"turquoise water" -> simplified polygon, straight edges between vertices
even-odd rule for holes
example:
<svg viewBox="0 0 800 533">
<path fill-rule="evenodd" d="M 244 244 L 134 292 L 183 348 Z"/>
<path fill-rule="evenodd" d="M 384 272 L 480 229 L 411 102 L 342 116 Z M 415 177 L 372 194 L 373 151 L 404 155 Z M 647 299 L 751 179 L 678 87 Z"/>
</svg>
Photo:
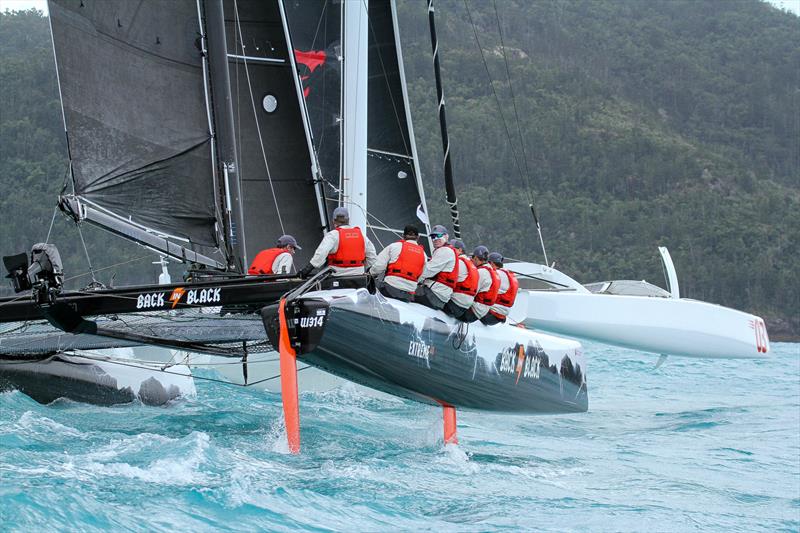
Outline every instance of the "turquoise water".
<svg viewBox="0 0 800 533">
<path fill-rule="evenodd" d="M 600 531 L 798 531 L 800 527 L 800 344 L 774 344 L 770 360 L 722 361 L 672 358 L 656 371 L 655 357 L 585 342 L 589 363 L 590 413 L 576 415 L 528 417 L 459 412 L 459 446 L 442 446 L 440 414 L 437 409 L 403 401 L 368 397 L 351 389 L 301 397 L 302 456 L 286 455 L 279 398 L 265 393 L 198 381 L 198 397 L 161 408 L 132 405 L 105 409 L 66 401 L 43 407 L 18 392 L 0 393 L 0 528 L 13 531 L 70 530 L 328 530 L 367 531 L 400 530 L 467 531 L 481 530 Z"/>
</svg>

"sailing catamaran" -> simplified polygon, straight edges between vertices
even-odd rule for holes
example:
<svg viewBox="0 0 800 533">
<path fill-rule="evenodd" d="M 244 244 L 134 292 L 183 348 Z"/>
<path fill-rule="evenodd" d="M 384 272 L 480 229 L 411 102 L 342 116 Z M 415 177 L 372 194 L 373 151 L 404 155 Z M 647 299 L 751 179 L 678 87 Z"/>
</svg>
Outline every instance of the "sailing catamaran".
<svg viewBox="0 0 800 533">
<path fill-rule="evenodd" d="M 291 21 L 281 0 L 212 0 L 130 3 L 122 1 L 50 0 L 50 15 L 71 164 L 72 193 L 62 195 L 58 206 L 79 224 L 92 223 L 153 250 L 197 266 L 186 283 L 79 291 L 63 291 L 60 263 L 53 245 L 37 246 L 32 253 L 3 258 L 17 289 L 29 296 L 1 301 L 0 321 L 51 329 L 36 339 L 23 335 L 0 344 L 5 380 L 15 379 L 9 363 L 44 361 L 70 351 L 148 345 L 246 359 L 250 353 L 279 349 L 282 391 L 290 449 L 299 450 L 297 368 L 298 360 L 384 392 L 444 407 L 445 441 L 455 442 L 455 408 L 524 413 L 567 413 L 587 410 L 586 366 L 580 343 L 508 325 L 461 324 L 438 311 L 385 298 L 371 289 L 364 275 L 348 279 L 347 288 L 326 270 L 305 282 L 291 276 L 246 277 L 241 274 L 253 253 L 283 233 L 292 233 L 302 242 L 316 242 L 328 226 L 328 204 L 346 205 L 369 234 L 382 244 L 418 214 L 427 223 L 402 66 L 394 1 L 348 2 L 299 3 L 323 12 L 333 37 L 304 50 L 292 43 Z M 341 76 L 325 76 L 328 49 L 335 52 L 337 18 L 339 27 Z M 325 107 L 337 99 L 324 91 L 339 84 L 339 108 Z"/>
<path fill-rule="evenodd" d="M 670 290 L 665 290 L 644 281 L 620 280 L 583 285 L 553 268 L 533 263 L 509 263 L 508 268 L 517 273 L 522 289 L 518 297 L 516 313 L 522 316 L 526 326 L 547 332 L 590 340 L 627 348 L 660 354 L 659 364 L 663 363 L 667 356 L 706 358 L 764 358 L 769 353 L 769 339 L 763 319 L 754 315 L 722 306 L 680 297 L 677 274 L 668 251 L 665 247 L 659 247 Z"/>
</svg>

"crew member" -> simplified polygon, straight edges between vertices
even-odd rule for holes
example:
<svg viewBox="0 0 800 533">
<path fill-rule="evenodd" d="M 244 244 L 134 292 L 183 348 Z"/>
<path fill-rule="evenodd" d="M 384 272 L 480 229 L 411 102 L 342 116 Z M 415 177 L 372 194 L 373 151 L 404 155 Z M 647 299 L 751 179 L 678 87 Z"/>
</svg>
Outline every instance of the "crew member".
<svg viewBox="0 0 800 533">
<path fill-rule="evenodd" d="M 477 268 L 479 277 L 477 291 L 472 306 L 466 311 L 462 317 L 463 322 L 473 322 L 482 319 L 488 312 L 490 308 L 495 302 L 499 288 L 500 280 L 492 265 L 488 261 L 489 255 L 489 251 L 487 247 L 481 245 L 475 248 L 472 258 L 473 263 Z"/>
<path fill-rule="evenodd" d="M 293 256 L 296 250 L 302 249 L 293 236 L 287 234 L 280 237 L 277 241 L 276 246 L 259 252 L 252 262 L 248 270 L 248 275 L 259 275 L 286 274 L 290 273 L 293 268 Z"/>
<path fill-rule="evenodd" d="M 452 247 L 458 251 L 459 255 L 458 259 L 459 263 L 458 279 L 450 299 L 446 304 L 444 309 L 445 313 L 458 319 L 460 319 L 463 315 L 472 305 L 478 288 L 478 274 L 477 269 L 465 252 L 465 246 L 462 240 L 454 239 L 449 242 Z"/>
<path fill-rule="evenodd" d="M 420 278 L 420 284 L 415 293 L 414 301 L 440 311 L 449 300 L 458 279 L 458 252 L 448 244 L 448 234 L 446 228 L 441 225 L 437 225 L 432 228 L 430 235 L 434 249 L 432 256 L 427 262 Z"/>
<path fill-rule="evenodd" d="M 380 292 L 386 296 L 406 301 L 413 301 L 414 294 L 417 287 L 417 281 L 422 274 L 427 259 L 424 248 L 418 244 L 419 231 L 416 226 L 409 225 L 404 228 L 403 239 L 387 246 L 378 254 L 375 262 L 368 271 L 375 279 L 383 275 L 383 279 L 379 286 Z"/>
<path fill-rule="evenodd" d="M 506 321 L 511 308 L 514 304 L 518 290 L 519 284 L 513 272 L 503 268 L 503 256 L 497 252 L 493 252 L 489 254 L 488 260 L 495 269 L 500 280 L 499 290 L 494 304 L 490 307 L 489 312 L 480 320 L 487 325 L 492 325 Z"/>
<path fill-rule="evenodd" d="M 300 277 L 304 279 L 308 277 L 315 268 L 319 268 L 326 264 L 332 267 L 334 276 L 347 276 L 365 274 L 365 267 L 368 268 L 375 262 L 376 256 L 374 245 L 363 234 L 359 227 L 349 226 L 349 211 L 344 207 L 337 207 L 333 213 L 333 221 L 334 229 L 326 233 L 311 259 L 309 264 L 300 271 Z"/>
</svg>

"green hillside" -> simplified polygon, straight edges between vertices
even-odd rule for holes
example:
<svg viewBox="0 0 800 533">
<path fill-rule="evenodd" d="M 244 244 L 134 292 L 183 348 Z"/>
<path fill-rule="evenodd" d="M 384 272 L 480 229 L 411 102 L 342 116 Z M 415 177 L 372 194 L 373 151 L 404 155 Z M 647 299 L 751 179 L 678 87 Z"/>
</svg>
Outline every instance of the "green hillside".
<svg viewBox="0 0 800 533">
<path fill-rule="evenodd" d="M 497 18 L 492 0 L 469 0 L 468 5 L 500 105 L 495 100 L 464 2 L 439 0 L 436 12 L 453 155 L 465 240 L 469 246 L 484 243 L 510 257 L 543 261 L 527 202 L 533 197 L 541 220 L 549 258 L 559 269 L 584 282 L 612 279 L 644 279 L 664 286 L 656 245 L 668 246 L 675 262 L 684 295 L 764 315 L 773 339 L 800 335 L 800 253 L 800 18 L 754 0 L 717 2 L 563 1 L 497 0 Z M 66 155 L 47 18 L 33 11 L 0 14 L 0 210 L 0 254 L 16 253 L 45 238 L 66 169 Z M 416 135 L 430 207 L 437 220 L 447 221 L 426 8 L 422 0 L 399 1 L 403 49 Z M 106 283 L 114 273 L 118 284 L 152 280 L 151 254 L 91 228 L 83 228 L 95 269 L 138 259 L 100 272 L 97 277 Z M 87 263 L 76 229 L 59 215 L 52 229 L 70 273 L 87 272 Z M 516 99 L 511 99 L 504 58 L 504 50 Z M 83 286 L 87 276 L 72 282 Z"/>
</svg>

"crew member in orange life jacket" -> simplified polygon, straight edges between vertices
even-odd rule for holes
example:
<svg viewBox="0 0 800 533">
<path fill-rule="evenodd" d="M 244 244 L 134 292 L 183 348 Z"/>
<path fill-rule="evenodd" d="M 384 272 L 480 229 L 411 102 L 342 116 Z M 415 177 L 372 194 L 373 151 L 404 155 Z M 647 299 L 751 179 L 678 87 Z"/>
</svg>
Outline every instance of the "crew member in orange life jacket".
<svg viewBox="0 0 800 533">
<path fill-rule="evenodd" d="M 448 236 L 446 228 L 441 225 L 437 225 L 432 228 L 430 235 L 433 243 L 434 250 L 431 257 L 426 264 L 420 279 L 421 284 L 417 289 L 414 299 L 415 302 L 439 310 L 443 309 L 445 305 L 449 300 L 458 278 L 458 270 L 457 251 L 448 245 Z"/>
<path fill-rule="evenodd" d="M 403 239 L 387 246 L 379 253 L 375 262 L 369 270 L 370 275 L 377 279 L 380 275 L 384 278 L 379 284 L 379 289 L 381 293 L 388 297 L 412 302 L 417 286 L 417 282 L 423 271 L 427 258 L 424 248 L 417 243 L 419 232 L 416 226 L 409 225 L 404 228 Z"/>
<path fill-rule="evenodd" d="M 360 228 L 349 226 L 349 211 L 344 207 L 337 207 L 333 213 L 333 221 L 334 229 L 326 233 L 311 259 L 309 264 L 300 271 L 300 277 L 304 279 L 308 277 L 314 268 L 319 268 L 326 264 L 331 265 L 334 276 L 343 276 L 365 274 L 365 267 L 368 268 L 375 262 L 376 254 L 374 246 L 363 234 Z"/>
<path fill-rule="evenodd" d="M 302 249 L 298 244 L 295 238 L 290 235 L 283 235 L 278 240 L 275 247 L 260 251 L 252 262 L 248 270 L 248 275 L 259 275 L 286 274 L 290 273 L 293 268 L 293 256 L 296 250 Z"/>
<path fill-rule="evenodd" d="M 499 290 L 494 304 L 490 307 L 489 312 L 480 320 L 487 325 L 492 325 L 506 321 L 511 308 L 514 304 L 518 290 L 519 284 L 513 272 L 503 268 L 503 256 L 497 252 L 493 252 L 489 254 L 488 260 L 494 268 L 500 280 Z"/>
<path fill-rule="evenodd" d="M 488 261 L 489 255 L 489 249 L 482 245 L 475 248 L 473 253 L 472 260 L 477 269 L 479 274 L 477 291 L 472 306 L 466 311 L 462 317 L 463 322 L 473 322 L 481 319 L 488 313 L 489 309 L 495 302 L 499 288 L 500 282 L 499 278 L 493 267 Z"/>
<path fill-rule="evenodd" d="M 478 273 L 476 268 L 473 263 L 465 252 L 465 246 L 462 240 L 454 239 L 448 243 L 459 252 L 459 266 L 458 279 L 450 299 L 444 307 L 444 312 L 454 318 L 461 319 L 464 314 L 471 306 L 474 300 L 478 285 Z"/>
</svg>

